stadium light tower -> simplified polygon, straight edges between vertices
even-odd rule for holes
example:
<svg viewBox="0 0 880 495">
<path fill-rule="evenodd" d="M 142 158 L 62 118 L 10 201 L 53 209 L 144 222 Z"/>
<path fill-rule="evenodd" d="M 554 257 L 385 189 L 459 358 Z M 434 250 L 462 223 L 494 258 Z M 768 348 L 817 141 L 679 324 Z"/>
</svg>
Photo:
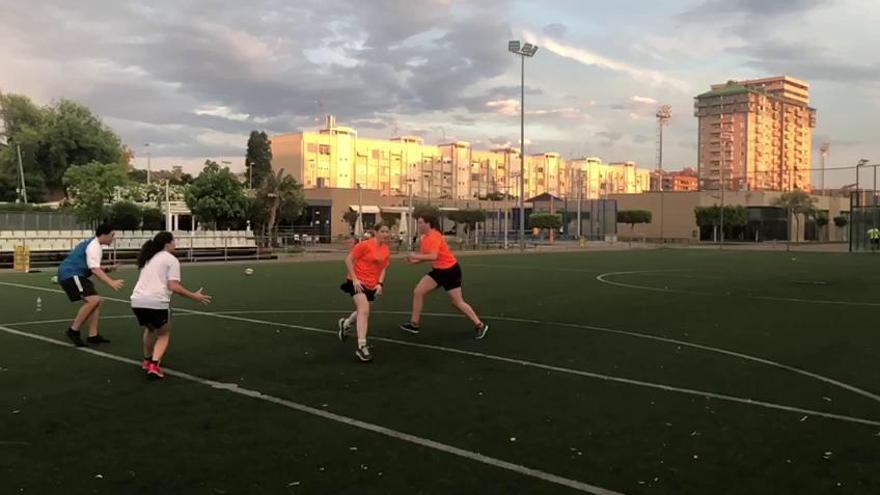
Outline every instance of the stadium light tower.
<svg viewBox="0 0 880 495">
<path fill-rule="evenodd" d="M 525 149 L 524 126 L 524 77 L 525 59 L 533 57 L 537 51 L 538 47 L 529 43 L 522 44 L 517 40 L 509 40 L 508 50 L 512 53 L 521 56 L 521 132 L 519 152 L 520 158 L 519 192 L 520 224 L 519 233 L 521 250 L 525 250 L 525 228 L 524 205 L 524 153 Z"/>
<path fill-rule="evenodd" d="M 821 185 L 822 195 L 825 195 L 825 174 L 826 162 L 830 149 L 831 143 L 827 141 L 822 144 L 820 148 L 821 156 L 821 172 L 820 179 Z"/>
<path fill-rule="evenodd" d="M 657 163 L 659 175 L 660 207 L 660 238 L 662 243 L 664 238 L 664 211 L 663 156 L 663 129 L 669 122 L 672 116 L 671 105 L 663 105 L 658 110 L 656 114 L 658 129 Z"/>
</svg>

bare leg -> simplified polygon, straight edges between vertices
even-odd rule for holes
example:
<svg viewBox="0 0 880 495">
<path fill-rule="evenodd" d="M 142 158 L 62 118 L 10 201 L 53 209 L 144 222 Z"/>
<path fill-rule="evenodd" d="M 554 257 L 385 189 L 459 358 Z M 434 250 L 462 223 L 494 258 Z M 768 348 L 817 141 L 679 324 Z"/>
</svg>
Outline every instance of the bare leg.
<svg viewBox="0 0 880 495">
<path fill-rule="evenodd" d="M 482 326 L 482 322 L 473 309 L 463 298 L 461 287 L 447 291 L 453 305 L 469 319 L 474 325 L 478 327 Z"/>
<path fill-rule="evenodd" d="M 161 361 L 169 345 L 171 328 L 171 323 L 169 322 L 162 327 L 156 330 L 155 331 L 155 343 L 153 347 L 152 358 L 157 363 Z"/>
<path fill-rule="evenodd" d="M 101 311 L 102 301 L 99 296 L 97 306 L 95 307 L 90 316 L 89 327 L 89 337 L 94 337 L 98 335 L 99 331 L 98 329 L 99 325 L 100 311 Z"/>
<path fill-rule="evenodd" d="M 96 308 L 101 304 L 101 299 L 99 295 L 84 297 L 84 304 L 79 310 L 71 326 L 72 329 L 78 331 Z"/>
<path fill-rule="evenodd" d="M 419 325 L 421 313 L 423 309 L 425 295 L 436 289 L 438 286 L 435 280 L 429 276 L 424 275 L 413 291 L 413 306 L 410 321 L 413 325 L 417 326 Z"/>
<path fill-rule="evenodd" d="M 367 336 L 370 311 L 370 304 L 365 294 L 361 293 L 357 293 L 353 297 L 357 310 L 356 315 L 357 322 L 356 327 L 358 341 L 358 345 L 361 346 L 366 345 Z"/>
<path fill-rule="evenodd" d="M 358 312 L 355 310 L 347 317 L 344 324 L 346 328 L 346 329 L 356 322 Z M 356 302 L 354 306 L 357 306 Z"/>
<path fill-rule="evenodd" d="M 143 343 L 144 359 L 152 359 L 154 350 L 154 347 L 156 343 L 156 337 L 155 333 L 150 331 L 145 327 L 143 337 Z"/>
</svg>

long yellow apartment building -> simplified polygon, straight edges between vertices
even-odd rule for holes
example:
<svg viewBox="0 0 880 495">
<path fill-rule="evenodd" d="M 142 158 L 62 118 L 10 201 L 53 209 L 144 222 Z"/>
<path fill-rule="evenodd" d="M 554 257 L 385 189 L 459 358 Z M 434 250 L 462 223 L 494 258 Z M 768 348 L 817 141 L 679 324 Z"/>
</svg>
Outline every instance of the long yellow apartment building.
<svg viewBox="0 0 880 495">
<path fill-rule="evenodd" d="M 467 199 L 510 196 L 519 197 L 518 183 L 520 171 L 519 149 L 511 147 L 476 151 L 469 142 L 459 141 L 437 145 L 426 144 L 418 136 L 400 136 L 389 140 L 360 138 L 355 129 L 336 125 L 335 119 L 329 116 L 323 129 L 272 136 L 273 169 L 283 169 L 307 188 L 361 188 L 377 190 L 384 196 L 414 196 L 426 198 Z M 524 196 L 528 199 L 546 192 L 561 197 L 576 197 L 579 193 L 582 199 L 596 199 L 609 194 L 638 193 L 650 190 L 650 171 L 639 168 L 632 162 L 606 164 L 597 158 L 565 160 L 557 152 L 526 155 L 524 170 Z"/>
</svg>

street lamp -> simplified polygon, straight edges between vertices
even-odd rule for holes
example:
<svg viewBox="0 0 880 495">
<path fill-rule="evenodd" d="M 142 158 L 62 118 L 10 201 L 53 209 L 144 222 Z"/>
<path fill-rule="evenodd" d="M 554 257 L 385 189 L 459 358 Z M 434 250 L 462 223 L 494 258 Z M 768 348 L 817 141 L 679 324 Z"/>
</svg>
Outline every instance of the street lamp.
<svg viewBox="0 0 880 495">
<path fill-rule="evenodd" d="M 409 203 L 407 223 L 406 227 L 407 233 L 407 244 L 410 251 L 413 251 L 413 217 L 414 213 L 413 200 L 413 184 L 419 180 L 410 177 L 407 181 L 409 197 Z"/>
<path fill-rule="evenodd" d="M 659 180 L 660 202 L 660 237 L 662 243 L 664 238 L 664 191 L 663 152 L 663 129 L 669 122 L 672 116 L 671 105 L 663 105 L 658 110 L 656 115 L 658 126 L 658 158 Z"/>
<path fill-rule="evenodd" d="M 870 161 L 864 158 L 860 159 L 855 168 L 856 172 L 856 206 L 862 206 L 861 202 L 860 185 L 859 179 L 860 177 L 860 168 L 866 165 Z"/>
<path fill-rule="evenodd" d="M 524 152 L 525 148 L 524 127 L 524 77 L 525 59 L 533 57 L 537 51 L 538 47 L 529 43 L 522 44 L 517 40 L 510 40 L 508 47 L 509 52 L 521 56 L 521 128 L 520 151 L 519 203 L 520 209 L 520 249 L 525 250 L 525 228 L 524 205 Z"/>
<path fill-rule="evenodd" d="M 150 143 L 145 143 L 147 159 L 147 185 L 151 185 L 151 162 Z"/>
</svg>

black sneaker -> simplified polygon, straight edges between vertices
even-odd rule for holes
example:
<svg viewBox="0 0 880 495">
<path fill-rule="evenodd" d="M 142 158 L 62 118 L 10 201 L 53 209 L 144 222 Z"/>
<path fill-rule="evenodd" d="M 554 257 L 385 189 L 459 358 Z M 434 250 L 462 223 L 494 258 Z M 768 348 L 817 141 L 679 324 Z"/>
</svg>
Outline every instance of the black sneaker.
<svg viewBox="0 0 880 495">
<path fill-rule="evenodd" d="M 420 326 L 416 326 L 411 323 L 412 322 L 407 322 L 407 323 L 400 325 L 399 328 L 404 331 L 414 334 L 419 334 L 420 330 Z"/>
<path fill-rule="evenodd" d="M 89 336 L 86 341 L 90 344 L 95 344 L 108 343 L 112 342 L 110 340 L 103 337 L 103 336 L 99 334 L 95 336 Z"/>
<path fill-rule="evenodd" d="M 355 354 L 358 359 L 362 362 L 369 362 L 373 360 L 372 355 L 369 346 L 364 346 L 362 347 L 358 347 Z"/>
<path fill-rule="evenodd" d="M 484 323 L 480 326 L 475 328 L 475 340 L 479 340 L 483 339 L 486 335 L 489 329 L 489 325 L 485 323 Z"/>
<path fill-rule="evenodd" d="M 86 343 L 81 340 L 80 332 L 71 329 L 67 329 L 65 333 L 66 335 L 76 347 L 85 347 Z"/>
<path fill-rule="evenodd" d="M 348 333 L 348 328 L 345 324 L 346 318 L 340 318 L 338 321 L 338 328 L 337 335 L 340 341 L 345 341 Z"/>
</svg>

